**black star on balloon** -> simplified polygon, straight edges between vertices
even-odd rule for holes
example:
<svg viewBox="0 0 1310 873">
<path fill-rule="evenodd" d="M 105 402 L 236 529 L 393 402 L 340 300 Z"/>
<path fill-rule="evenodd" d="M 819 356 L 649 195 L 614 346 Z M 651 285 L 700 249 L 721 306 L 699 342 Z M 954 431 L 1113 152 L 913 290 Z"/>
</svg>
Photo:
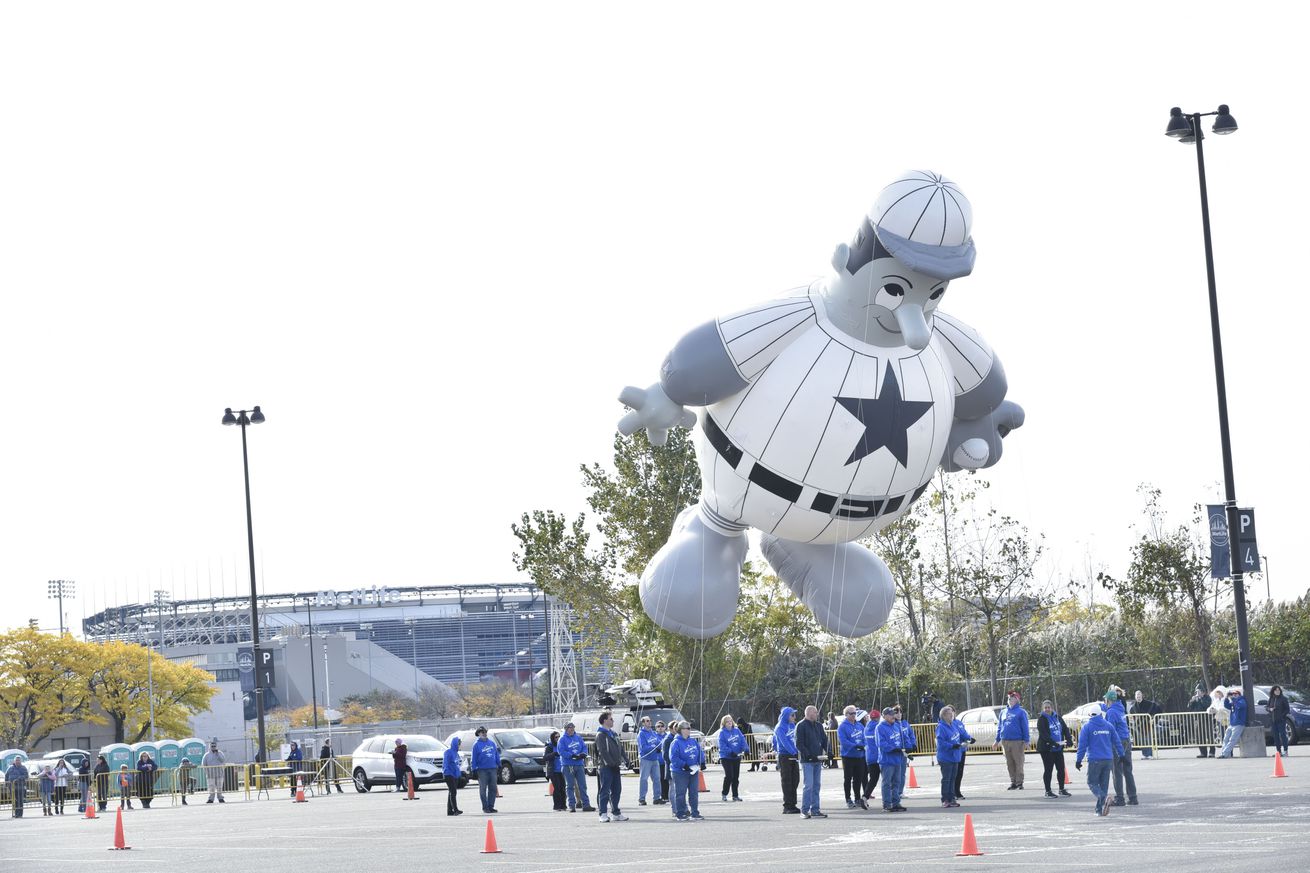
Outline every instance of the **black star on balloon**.
<svg viewBox="0 0 1310 873">
<path fill-rule="evenodd" d="M 908 453 L 907 431 L 934 405 L 931 401 L 907 401 L 902 399 L 899 386 L 893 372 L 893 368 L 888 366 L 882 388 L 876 399 L 841 397 L 834 398 L 843 408 L 860 421 L 866 430 L 855 446 L 846 464 L 855 462 L 882 448 L 887 448 L 902 467 L 906 466 Z"/>
</svg>

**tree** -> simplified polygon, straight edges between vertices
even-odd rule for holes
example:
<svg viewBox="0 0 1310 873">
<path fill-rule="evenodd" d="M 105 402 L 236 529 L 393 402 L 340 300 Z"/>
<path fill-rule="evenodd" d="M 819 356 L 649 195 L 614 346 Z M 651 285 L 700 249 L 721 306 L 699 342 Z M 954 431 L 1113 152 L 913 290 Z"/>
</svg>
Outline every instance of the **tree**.
<svg viewBox="0 0 1310 873">
<path fill-rule="evenodd" d="M 88 645 L 66 634 L 62 636 L 42 633 L 32 628 L 19 628 L 0 635 L 0 745 L 9 748 L 26 748 L 38 745 L 53 732 L 79 719 L 100 720 L 87 710 L 91 694 L 84 678 L 89 671 L 90 651 Z"/>
<path fill-rule="evenodd" d="M 115 742 L 136 743 L 149 734 L 151 705 L 149 690 L 153 684 L 155 726 L 157 734 L 180 736 L 189 733 L 191 717 L 210 708 L 210 700 L 218 692 L 213 675 L 192 665 L 172 662 L 150 649 L 118 641 L 88 645 L 91 653 L 90 668 L 86 681 L 92 698 L 109 719 L 114 729 Z"/>
<path fill-rule="evenodd" d="M 905 612 L 912 639 L 916 649 L 921 647 L 923 634 L 926 630 L 924 623 L 924 571 L 919 543 L 920 528 L 925 524 L 924 507 L 928 503 L 916 503 L 911 512 L 861 542 L 883 560 L 891 573 L 897 592 L 898 600 Z M 916 599 L 919 605 L 916 613 Z"/>
<path fill-rule="evenodd" d="M 1131 622 L 1142 626 L 1148 610 L 1153 607 L 1164 612 L 1181 609 L 1188 615 L 1191 640 L 1196 642 L 1196 648 L 1188 647 L 1190 653 L 1199 654 L 1205 688 L 1210 688 L 1213 669 L 1213 641 L 1212 616 L 1206 604 L 1216 591 L 1216 583 L 1211 581 L 1208 550 L 1204 549 L 1194 529 L 1203 519 L 1200 505 L 1195 505 L 1191 528 L 1186 525 L 1170 526 L 1160 505 L 1161 491 L 1143 483 L 1137 487 L 1145 502 L 1143 511 L 1145 528 L 1132 548 L 1129 569 L 1122 580 L 1100 572 L 1098 579 L 1104 587 L 1114 593 L 1122 611 Z"/>
</svg>

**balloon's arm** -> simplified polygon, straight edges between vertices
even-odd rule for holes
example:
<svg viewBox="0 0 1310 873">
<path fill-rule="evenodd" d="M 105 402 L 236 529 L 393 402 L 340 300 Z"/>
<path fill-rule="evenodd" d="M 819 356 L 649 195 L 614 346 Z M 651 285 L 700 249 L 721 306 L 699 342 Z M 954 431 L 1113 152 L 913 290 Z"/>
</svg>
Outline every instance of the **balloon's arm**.
<svg viewBox="0 0 1310 873">
<path fill-rule="evenodd" d="M 618 426 L 621 433 L 629 435 L 644 427 L 653 445 L 664 445 L 670 427 L 693 427 L 697 417 L 685 407 L 710 405 L 738 393 L 749 385 L 738 369 L 722 339 L 717 322 L 711 321 L 697 327 L 682 338 L 664 360 L 660 373 L 660 381 L 644 389 L 628 385 L 621 393 L 618 399 L 632 410 L 621 419 Z"/>
<path fill-rule="evenodd" d="M 936 313 L 933 328 L 942 336 L 945 355 L 955 376 L 956 388 L 954 419 L 942 463 L 942 468 L 948 472 L 980 469 L 993 466 L 1001 457 L 1003 437 L 1024 424 L 1024 410 L 1006 398 L 1008 383 L 1003 366 L 992 349 L 975 330 L 951 316 Z"/>
</svg>

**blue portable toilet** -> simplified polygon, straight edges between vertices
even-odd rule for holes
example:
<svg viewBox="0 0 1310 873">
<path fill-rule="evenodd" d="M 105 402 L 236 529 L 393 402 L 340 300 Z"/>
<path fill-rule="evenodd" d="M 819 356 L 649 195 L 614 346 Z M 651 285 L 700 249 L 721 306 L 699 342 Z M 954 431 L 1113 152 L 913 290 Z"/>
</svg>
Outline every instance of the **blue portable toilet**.
<svg viewBox="0 0 1310 873">
<path fill-rule="evenodd" d="M 114 743 L 101 747 L 99 754 L 104 756 L 111 772 L 117 772 L 121 765 L 126 764 L 129 770 L 134 770 L 136 758 L 130 746 L 124 743 Z"/>
<path fill-rule="evenodd" d="M 156 775 L 156 786 L 163 791 L 173 791 L 175 784 L 176 772 L 182 757 L 181 746 L 179 742 L 174 740 L 160 740 L 158 744 L 158 754 L 156 758 L 160 768 Z"/>
<path fill-rule="evenodd" d="M 26 762 L 31 756 L 23 750 L 17 749 L 7 749 L 5 750 L 0 750 L 0 776 L 11 766 L 15 758 L 21 756 Z"/>
<path fill-rule="evenodd" d="M 187 758 L 192 766 L 192 777 L 195 781 L 196 790 L 207 789 L 207 780 L 205 772 L 201 765 L 202 760 L 208 748 L 208 743 L 202 739 L 193 737 L 178 741 L 180 751 L 179 764 L 181 757 Z"/>
</svg>

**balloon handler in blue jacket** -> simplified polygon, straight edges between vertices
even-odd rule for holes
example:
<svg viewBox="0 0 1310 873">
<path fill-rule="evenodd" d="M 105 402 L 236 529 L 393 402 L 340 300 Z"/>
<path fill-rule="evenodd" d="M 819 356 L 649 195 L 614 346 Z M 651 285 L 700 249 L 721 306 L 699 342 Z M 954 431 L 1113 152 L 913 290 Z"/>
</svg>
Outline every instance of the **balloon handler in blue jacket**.
<svg viewBox="0 0 1310 873">
<path fill-rule="evenodd" d="M 565 725 L 565 734 L 558 740 L 557 747 L 566 781 L 566 793 L 570 812 L 576 812 L 579 807 L 585 812 L 595 811 L 587 795 L 585 766 L 587 757 L 587 749 L 585 740 L 577 734 L 574 723 L 570 722 Z"/>
<path fill-rule="evenodd" d="M 662 749 L 664 737 L 653 729 L 650 716 L 642 716 L 640 723 L 640 728 L 637 738 L 637 747 L 639 762 L 639 805 L 643 806 L 647 805 L 647 798 L 648 779 L 655 804 L 660 803 L 663 797 L 660 778 L 662 763 Z"/>
<path fill-rule="evenodd" d="M 1123 749 L 1117 732 L 1101 713 L 1093 712 L 1087 723 L 1082 726 L 1078 741 L 1075 768 L 1082 771 L 1084 756 L 1089 760 L 1088 775 L 1089 788 L 1096 798 L 1095 814 L 1102 816 L 1108 815 L 1111 805 L 1108 801 L 1109 781 L 1114 761 L 1123 756 Z"/>
<path fill-rule="evenodd" d="M 471 750 L 472 767 L 477 779 L 482 812 L 490 814 L 496 813 L 495 802 L 497 795 L 497 782 L 501 758 L 498 745 L 488 737 L 487 729 L 480 725 L 475 732 L 476 739 Z"/>
<path fill-rule="evenodd" d="M 459 737 L 452 737 L 449 746 L 443 755 L 443 778 L 448 790 L 448 797 L 447 812 L 448 816 L 456 816 L 462 814 L 457 805 L 457 792 L 462 775 L 462 766 L 459 754 L 460 741 Z"/>
<path fill-rule="evenodd" d="M 796 710 L 788 705 L 781 708 L 778 722 L 774 730 L 774 747 L 777 757 L 777 765 L 780 776 L 783 799 L 783 814 L 801 814 L 797 803 L 797 792 L 800 782 L 800 771 L 798 755 L 795 739 L 796 733 Z"/>
</svg>

